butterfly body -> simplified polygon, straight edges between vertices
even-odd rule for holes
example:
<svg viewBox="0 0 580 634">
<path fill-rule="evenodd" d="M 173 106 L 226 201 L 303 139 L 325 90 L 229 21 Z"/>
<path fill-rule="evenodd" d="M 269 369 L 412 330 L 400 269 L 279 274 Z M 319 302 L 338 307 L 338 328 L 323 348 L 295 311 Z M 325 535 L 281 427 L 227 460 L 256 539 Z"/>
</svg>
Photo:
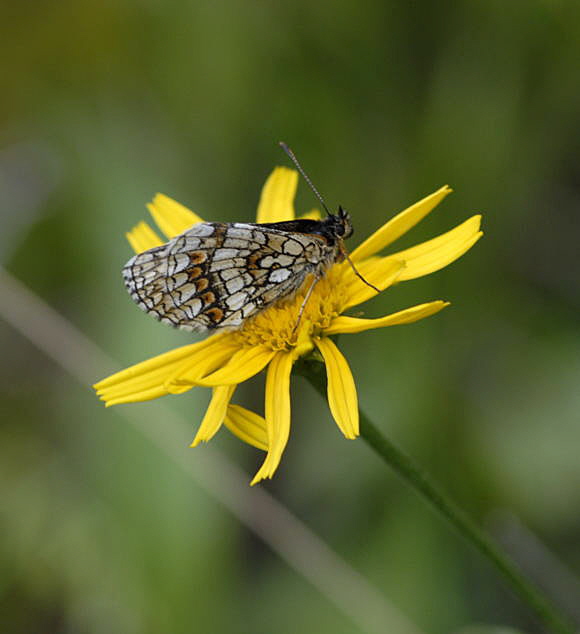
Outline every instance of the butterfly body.
<svg viewBox="0 0 580 634">
<path fill-rule="evenodd" d="M 236 328 L 265 308 L 284 298 L 289 298 L 299 290 L 309 275 L 319 279 L 333 263 L 344 259 L 343 240 L 353 234 L 348 214 L 340 207 L 339 213 L 320 220 L 301 219 L 276 223 L 198 223 L 165 244 L 134 256 L 123 268 L 124 282 L 131 296 L 140 308 L 162 322 L 187 331 L 202 331 L 223 328 Z"/>
</svg>

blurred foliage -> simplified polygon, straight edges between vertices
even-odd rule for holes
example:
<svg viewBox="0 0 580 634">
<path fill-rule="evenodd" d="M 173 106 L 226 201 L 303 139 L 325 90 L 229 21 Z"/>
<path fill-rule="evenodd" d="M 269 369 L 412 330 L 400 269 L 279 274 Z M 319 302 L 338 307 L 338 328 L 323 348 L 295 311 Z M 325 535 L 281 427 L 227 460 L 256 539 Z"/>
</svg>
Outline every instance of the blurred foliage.
<svg viewBox="0 0 580 634">
<path fill-rule="evenodd" d="M 484 211 L 485 238 L 466 257 L 445 271 L 395 288 L 364 307 L 369 317 L 431 299 L 451 299 L 453 307 L 425 322 L 340 340 L 357 378 L 362 406 L 389 436 L 406 448 L 480 521 L 507 507 L 538 537 L 550 556 L 580 571 L 580 342 L 578 336 L 578 250 L 580 194 L 580 3 L 573 0 L 418 2 L 159 2 L 130 0 L 95 2 L 11 3 L 0 25 L 0 60 L 5 89 L 0 105 L 0 184 L 3 198 L 0 249 L 3 265 L 91 336 L 124 366 L 190 341 L 190 335 L 165 329 L 139 312 L 125 294 L 118 271 L 130 254 L 122 233 L 145 215 L 144 203 L 161 190 L 211 220 L 252 220 L 262 182 L 274 164 L 288 163 L 274 142 L 287 140 L 332 206 L 340 202 L 353 214 L 358 240 L 399 210 L 448 181 L 457 192 L 400 243 L 413 244 L 450 228 L 475 211 Z M 349 621 L 110 410 L 2 322 L 0 464 L 1 476 L 0 609 L 6 632 L 156 633 L 161 632 L 354 632 Z M 341 439 L 324 404 L 300 378 L 293 385 L 293 434 L 276 479 L 266 485 L 426 632 L 508 632 L 474 624 L 499 624 L 528 632 L 541 631 L 484 561 L 359 444 Z M 521 562 L 560 601 L 577 610 L 573 582 L 563 588 L 557 567 L 534 569 L 535 552 Z M 192 438 L 209 395 L 200 389 L 170 402 L 191 421 Z M 214 442 L 252 473 L 262 457 L 222 433 Z M 246 404 L 261 410 L 261 384 L 257 381 L 242 397 Z M 297 207 L 312 208 L 313 198 L 302 184 Z"/>
</svg>

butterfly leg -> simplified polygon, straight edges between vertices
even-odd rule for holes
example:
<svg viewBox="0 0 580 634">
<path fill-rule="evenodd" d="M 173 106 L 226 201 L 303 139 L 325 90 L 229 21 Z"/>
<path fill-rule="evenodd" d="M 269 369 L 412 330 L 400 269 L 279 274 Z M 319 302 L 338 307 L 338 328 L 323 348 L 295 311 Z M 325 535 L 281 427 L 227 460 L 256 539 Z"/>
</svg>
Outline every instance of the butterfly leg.
<svg viewBox="0 0 580 634">
<path fill-rule="evenodd" d="M 306 293 L 303 301 L 300 307 L 298 315 L 297 321 L 293 329 L 292 334 L 296 333 L 300 323 L 303 314 L 308 301 L 313 291 L 315 286 L 321 278 L 317 275 L 313 275 L 312 281 Z"/>
</svg>

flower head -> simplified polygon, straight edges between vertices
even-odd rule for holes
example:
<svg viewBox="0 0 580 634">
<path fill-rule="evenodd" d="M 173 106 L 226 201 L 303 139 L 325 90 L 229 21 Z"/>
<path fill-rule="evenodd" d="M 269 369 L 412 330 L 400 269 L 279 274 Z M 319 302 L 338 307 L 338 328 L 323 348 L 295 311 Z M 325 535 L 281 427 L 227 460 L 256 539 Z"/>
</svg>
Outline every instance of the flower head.
<svg viewBox="0 0 580 634">
<path fill-rule="evenodd" d="M 374 287 L 382 291 L 393 284 L 423 276 L 443 268 L 464 254 L 481 236 L 479 215 L 475 215 L 450 231 L 424 243 L 389 255 L 378 254 L 422 219 L 452 190 L 445 186 L 389 220 L 350 254 L 352 262 L 367 284 L 358 277 L 348 261 L 336 262 L 313 287 L 310 296 L 306 296 L 311 284 L 309 279 L 295 295 L 281 300 L 242 324 L 239 329 L 215 334 L 200 342 L 187 345 L 140 363 L 108 377 L 95 385 L 98 395 L 108 405 L 149 400 L 164 395 L 182 393 L 196 386 L 213 388 L 212 398 L 192 444 L 196 445 L 213 437 L 223 424 L 240 439 L 268 453 L 251 484 L 272 477 L 278 466 L 290 433 L 290 376 L 294 361 L 316 349 L 324 360 L 328 379 L 328 401 L 333 418 L 345 437 L 353 440 L 359 433 L 357 393 L 350 366 L 330 336 L 414 322 L 438 312 L 449 303 L 439 300 L 420 304 L 377 319 L 366 319 L 344 315 L 345 311 L 366 301 L 376 294 Z M 295 217 L 293 205 L 298 178 L 295 170 L 279 167 L 274 170 L 264 186 L 257 214 L 257 223 L 291 220 Z M 172 199 L 158 193 L 148 208 L 160 230 L 169 240 L 200 221 L 199 217 Z M 265 412 L 264 418 L 231 402 L 236 386 L 266 369 Z M 126 235 L 136 254 L 159 245 L 164 242 L 147 223 L 141 222 Z M 318 211 L 313 211 L 306 217 L 319 218 Z"/>
</svg>

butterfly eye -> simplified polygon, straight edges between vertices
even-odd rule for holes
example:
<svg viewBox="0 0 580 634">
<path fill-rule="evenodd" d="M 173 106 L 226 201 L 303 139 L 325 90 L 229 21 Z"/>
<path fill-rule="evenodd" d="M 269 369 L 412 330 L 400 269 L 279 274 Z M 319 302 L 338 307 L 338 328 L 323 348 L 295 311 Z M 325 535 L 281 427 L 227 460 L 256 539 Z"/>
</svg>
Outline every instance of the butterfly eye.
<svg viewBox="0 0 580 634">
<path fill-rule="evenodd" d="M 338 225 L 336 231 L 339 236 L 343 238 L 348 238 L 353 234 L 353 230 L 348 212 L 341 206 L 339 206 L 338 213 L 339 224 Z"/>
</svg>

